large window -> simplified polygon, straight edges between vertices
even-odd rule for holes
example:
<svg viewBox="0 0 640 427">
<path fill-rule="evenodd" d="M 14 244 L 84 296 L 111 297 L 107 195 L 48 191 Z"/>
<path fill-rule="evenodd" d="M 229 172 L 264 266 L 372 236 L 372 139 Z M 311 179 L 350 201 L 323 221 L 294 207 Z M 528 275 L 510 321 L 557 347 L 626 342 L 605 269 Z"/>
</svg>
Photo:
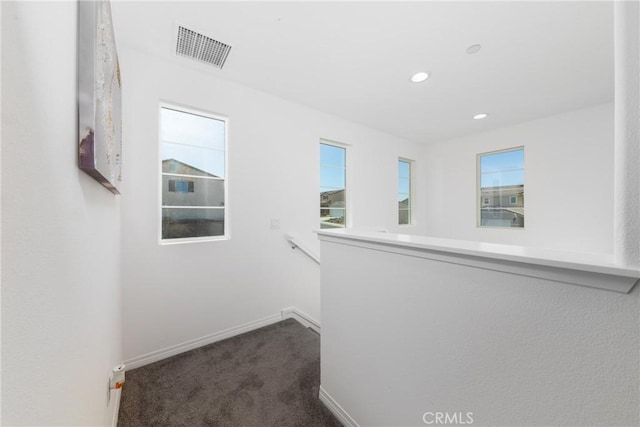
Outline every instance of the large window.
<svg viewBox="0 0 640 427">
<path fill-rule="evenodd" d="M 323 142 L 320 143 L 320 225 L 321 229 L 328 228 L 341 228 L 346 226 L 346 148 L 332 143 Z"/>
<path fill-rule="evenodd" d="M 524 148 L 520 147 L 513 149 L 482 154 L 478 155 L 479 195 L 479 227 L 507 227 L 524 228 Z"/>
<path fill-rule="evenodd" d="M 399 225 L 409 225 L 413 223 L 412 218 L 412 160 L 399 159 L 398 164 L 398 221 Z"/>
<path fill-rule="evenodd" d="M 225 238 L 227 234 L 225 209 L 226 203 L 225 178 L 226 174 L 226 120 L 204 113 L 166 106 L 162 106 L 160 110 L 161 178 L 162 182 L 161 209 L 161 239 L 165 242 L 175 242 L 189 240 L 208 240 Z"/>
</svg>

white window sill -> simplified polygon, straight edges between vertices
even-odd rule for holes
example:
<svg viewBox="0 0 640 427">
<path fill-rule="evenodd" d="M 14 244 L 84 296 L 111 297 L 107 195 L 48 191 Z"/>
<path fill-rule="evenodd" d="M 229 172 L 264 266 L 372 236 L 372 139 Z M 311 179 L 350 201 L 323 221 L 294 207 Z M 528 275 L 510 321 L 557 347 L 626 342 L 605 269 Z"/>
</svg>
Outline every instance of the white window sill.
<svg viewBox="0 0 640 427">
<path fill-rule="evenodd" d="M 612 256 L 604 254 L 578 253 L 538 248 L 439 238 L 423 236 L 342 229 L 344 230 L 318 230 L 319 240 L 429 259 L 532 277 L 564 283 L 626 293 L 630 291 L 640 278 L 640 268 L 613 264 Z"/>
<path fill-rule="evenodd" d="M 199 243 L 221 241 L 225 241 L 231 238 L 228 236 L 205 236 L 201 237 L 180 238 L 168 239 L 160 239 L 159 244 L 163 246 L 166 245 L 176 245 L 188 243 Z"/>
</svg>

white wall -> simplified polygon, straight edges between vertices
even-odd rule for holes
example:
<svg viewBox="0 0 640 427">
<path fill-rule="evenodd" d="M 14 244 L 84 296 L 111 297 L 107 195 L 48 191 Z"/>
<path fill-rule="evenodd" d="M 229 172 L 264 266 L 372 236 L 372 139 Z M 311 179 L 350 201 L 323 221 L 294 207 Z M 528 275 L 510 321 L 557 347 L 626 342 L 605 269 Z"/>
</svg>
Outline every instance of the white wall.
<svg viewBox="0 0 640 427">
<path fill-rule="evenodd" d="M 622 264 L 640 266 L 640 2 L 616 2 L 614 6 L 615 76 L 615 176 L 614 180 L 615 194 L 614 219 L 614 254 L 616 262 Z"/>
<path fill-rule="evenodd" d="M 306 246 L 318 252 L 319 244 L 312 230 L 319 228 L 319 139 L 324 138 L 352 145 L 349 155 L 351 159 L 352 186 L 348 189 L 354 226 L 383 226 L 397 231 L 397 160 L 399 156 L 415 159 L 423 157 L 423 148 L 383 133 L 316 111 L 216 77 L 214 72 L 164 61 L 120 45 L 124 88 L 123 219 L 124 353 L 127 360 L 276 314 L 284 307 L 295 306 L 319 320 L 319 267 L 298 251 L 292 252 L 283 237 L 288 233 L 296 234 Z M 227 241 L 165 245 L 159 245 L 159 171 L 158 106 L 161 99 L 229 117 L 228 217 L 232 238 Z M 270 218 L 280 218 L 281 230 L 270 230 Z M 424 223 L 406 230 L 423 234 Z"/>
<path fill-rule="evenodd" d="M 75 2 L 56 3 L 2 2 L 2 358 L 2 425 L 111 425 L 115 399 L 108 400 L 108 375 L 112 367 L 121 362 L 120 251 L 120 204 L 118 198 L 77 168 L 77 113 L 76 88 L 77 6 Z"/>
<path fill-rule="evenodd" d="M 428 147 L 426 167 L 428 208 L 427 213 L 427 234 L 431 236 L 590 252 L 609 253 L 613 252 L 613 191 L 614 139 L 613 104 L 606 104 L 442 142 Z M 525 146 L 525 229 L 476 228 L 477 199 L 476 154 L 509 148 Z"/>
<path fill-rule="evenodd" d="M 322 241 L 322 305 L 321 386 L 360 426 L 420 426 L 424 412 L 473 413 L 473 426 L 637 426 L 639 422 L 638 405 L 639 400 L 640 290 L 638 286 L 628 294 L 594 289 L 428 259 L 391 253 L 389 249 L 376 250 Z"/>
</svg>

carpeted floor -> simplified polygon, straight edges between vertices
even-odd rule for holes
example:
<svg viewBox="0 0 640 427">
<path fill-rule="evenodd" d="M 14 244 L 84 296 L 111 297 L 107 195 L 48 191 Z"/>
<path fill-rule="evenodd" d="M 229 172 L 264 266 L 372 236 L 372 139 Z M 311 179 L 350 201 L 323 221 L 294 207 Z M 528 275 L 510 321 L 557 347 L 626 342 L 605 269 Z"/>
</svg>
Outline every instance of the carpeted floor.
<svg viewBox="0 0 640 427">
<path fill-rule="evenodd" d="M 163 426 L 238 426 L 242 427 L 263 426 L 285 427 L 290 426 L 341 426 L 337 420 L 318 399 L 320 376 L 320 336 L 291 318 L 278 323 L 197 349 L 127 372 L 121 400 L 118 427 Z"/>
</svg>

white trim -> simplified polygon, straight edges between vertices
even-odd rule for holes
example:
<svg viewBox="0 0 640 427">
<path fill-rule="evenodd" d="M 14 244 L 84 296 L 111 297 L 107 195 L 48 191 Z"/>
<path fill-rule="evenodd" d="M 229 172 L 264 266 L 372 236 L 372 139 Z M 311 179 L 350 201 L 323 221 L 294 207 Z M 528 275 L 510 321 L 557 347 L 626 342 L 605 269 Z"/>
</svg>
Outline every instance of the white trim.
<svg viewBox="0 0 640 427">
<path fill-rule="evenodd" d="M 415 194 L 414 185 L 416 180 L 415 167 L 415 160 L 399 156 L 397 163 L 398 171 L 399 171 L 399 162 L 407 163 L 409 166 L 409 191 L 408 195 L 409 203 L 407 209 L 400 209 L 399 206 L 397 210 L 398 218 L 398 226 L 402 227 L 415 225 L 415 221 L 414 202 Z M 399 221 L 400 211 L 404 210 L 408 211 L 408 224 L 400 224 Z M 401 179 L 398 172 L 397 176 L 399 182 L 400 178 Z M 400 194 L 398 191 L 398 195 Z"/>
<path fill-rule="evenodd" d="M 229 186 L 229 134 L 230 120 L 228 116 L 174 102 L 160 99 L 158 105 L 158 165 L 160 178 L 158 181 L 158 214 L 158 242 L 161 246 L 167 244 L 228 240 L 231 238 L 231 232 L 228 190 Z M 163 109 L 173 110 L 177 112 L 189 114 L 224 122 L 224 152 L 225 156 L 224 165 L 224 177 L 219 177 L 224 183 L 224 232 L 223 236 L 212 236 L 190 237 L 175 239 L 163 239 L 162 234 L 162 212 L 163 208 L 162 203 L 163 181 L 162 177 L 166 175 L 162 170 L 162 151 L 159 146 L 163 143 L 162 137 L 162 122 L 161 118 Z M 215 149 L 209 149 L 213 151 L 222 151 Z M 206 149 L 206 147 L 200 147 Z"/>
<path fill-rule="evenodd" d="M 282 320 L 282 314 L 274 314 L 258 320 L 250 322 L 185 342 L 135 357 L 124 362 L 128 370 L 138 368 L 176 355 L 203 346 L 272 324 Z"/>
<path fill-rule="evenodd" d="M 179 145 L 206 150 L 212 151 L 216 151 L 224 153 L 225 150 L 216 149 L 214 148 L 210 148 L 199 145 L 183 143 L 175 141 L 165 140 L 160 140 L 161 143 L 165 143 Z M 175 110 L 173 111 L 177 111 L 179 110 Z M 195 114 L 193 115 L 197 115 L 199 114 Z M 166 108 L 169 109 L 171 108 Z"/>
<path fill-rule="evenodd" d="M 337 147 L 345 150 L 345 160 L 344 164 L 345 180 L 345 197 L 344 201 L 345 205 L 343 209 L 345 210 L 345 222 L 341 228 L 353 227 L 353 206 L 349 190 L 353 188 L 352 176 L 353 164 L 351 149 L 352 151 L 352 145 L 336 141 L 331 139 L 320 137 L 319 143 L 322 144 Z M 322 167 L 327 167 L 318 161 L 319 168 L 320 168 L 318 177 L 320 176 Z M 320 188 L 333 188 L 331 187 L 324 187 L 320 184 Z M 320 153 L 318 150 L 319 157 L 320 159 Z"/>
<path fill-rule="evenodd" d="M 114 410 L 113 414 L 112 423 L 111 422 L 112 427 L 117 427 L 118 422 L 119 412 L 121 398 L 122 388 L 114 390 L 110 391 L 110 392 L 115 394 L 114 398 L 116 399 L 114 405 Z"/>
<path fill-rule="evenodd" d="M 199 175 L 178 174 L 176 173 L 162 172 L 162 176 L 168 176 L 183 177 L 187 178 L 204 179 L 213 180 L 224 181 L 224 178 L 218 177 L 198 176 Z"/>
<path fill-rule="evenodd" d="M 281 315 L 283 320 L 285 319 L 292 318 L 294 319 L 306 327 L 310 328 L 319 334 L 321 333 L 321 327 L 320 322 L 314 319 L 305 313 L 301 311 L 295 307 L 289 307 L 281 310 Z"/>
<path fill-rule="evenodd" d="M 230 239 L 228 236 L 207 236 L 199 237 L 183 238 L 167 239 L 161 240 L 159 244 L 162 246 L 167 245 L 171 245 L 191 243 L 204 242 L 222 241 L 226 241 Z"/>
<path fill-rule="evenodd" d="M 481 160 L 482 156 L 492 155 L 523 150 L 523 178 L 526 171 L 526 162 L 525 145 L 514 147 L 503 149 L 480 153 L 476 154 L 476 222 L 476 227 L 482 229 L 494 229 L 517 230 L 524 230 L 526 227 L 513 227 L 491 226 L 485 226 L 481 225 L 481 210 L 483 206 L 482 199 L 482 191 L 481 180 L 482 176 L 481 167 Z M 523 180 L 523 188 L 526 186 Z M 503 172 L 502 170 L 493 173 Z M 515 168 L 510 170 L 516 170 Z"/>
<path fill-rule="evenodd" d="M 345 427 L 360 427 L 357 423 L 323 388 L 320 384 L 319 391 L 319 399 L 338 419 Z"/>
<path fill-rule="evenodd" d="M 225 206 L 200 206 L 196 205 L 192 206 L 168 205 L 162 205 L 162 209 L 225 209 Z M 208 237 L 213 237 L 211 236 L 205 236 Z M 169 239 L 164 239 L 167 240 L 171 240 Z"/>
<path fill-rule="evenodd" d="M 576 253 L 532 247 L 527 247 L 421 236 L 389 233 L 375 233 L 341 229 L 343 230 L 318 230 L 318 236 L 321 241 L 422 258 L 489 270 L 498 271 L 524 276 L 624 293 L 628 293 L 640 279 L 640 268 L 613 264 L 610 256 L 602 254 Z"/>
</svg>

